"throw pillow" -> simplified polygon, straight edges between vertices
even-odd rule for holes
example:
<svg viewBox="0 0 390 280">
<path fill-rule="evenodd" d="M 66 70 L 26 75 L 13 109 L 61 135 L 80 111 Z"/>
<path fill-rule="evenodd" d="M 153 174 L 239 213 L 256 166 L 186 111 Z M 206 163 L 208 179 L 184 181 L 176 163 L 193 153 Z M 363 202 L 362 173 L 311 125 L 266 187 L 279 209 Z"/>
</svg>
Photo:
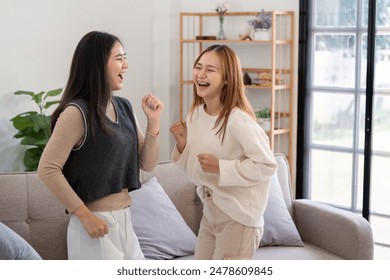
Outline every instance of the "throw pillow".
<svg viewBox="0 0 390 280">
<path fill-rule="evenodd" d="M 264 217 L 264 233 L 261 241 L 260 246 L 272 246 L 276 245 L 291 246 L 304 246 L 298 231 L 286 206 L 280 184 L 276 173 L 270 178 L 270 186 L 268 203 L 265 210 Z"/>
<path fill-rule="evenodd" d="M 37 252 L 19 235 L 4 224 L 0 222 L 0 260 L 41 260 L 41 258 Z"/>
<path fill-rule="evenodd" d="M 178 256 L 186 256 L 194 253 L 196 242 L 196 236 L 188 226 L 162 187 L 158 182 L 155 176 L 144 182 L 141 189 L 130 192 L 133 202 L 130 209 L 133 226 L 135 233 L 139 240 L 140 245 L 146 259 L 171 259 Z"/>
</svg>

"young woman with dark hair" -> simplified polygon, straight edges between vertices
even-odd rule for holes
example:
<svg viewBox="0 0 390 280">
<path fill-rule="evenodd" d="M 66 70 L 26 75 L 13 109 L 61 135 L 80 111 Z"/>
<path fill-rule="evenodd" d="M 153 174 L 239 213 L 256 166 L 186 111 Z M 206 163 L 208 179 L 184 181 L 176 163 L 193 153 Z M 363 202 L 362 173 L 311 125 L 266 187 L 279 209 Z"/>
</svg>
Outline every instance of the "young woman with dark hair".
<svg viewBox="0 0 390 280">
<path fill-rule="evenodd" d="M 276 172 L 277 166 L 272 151 L 270 150 L 268 137 L 255 120 L 255 116 L 252 108 L 246 97 L 240 61 L 233 49 L 224 45 L 213 45 L 204 50 L 196 60 L 193 69 L 194 94 L 192 105 L 185 121 L 178 121 L 171 126 L 171 131 L 176 141 L 172 156 L 173 161 L 180 167 L 184 169 L 197 187 L 197 192 L 203 203 L 203 215 L 200 226 L 195 254 L 195 259 L 251 259 L 259 245 L 262 236 L 264 223 L 263 216 L 268 198 L 269 184 L 270 177 Z"/>
<path fill-rule="evenodd" d="M 159 136 L 160 118 L 163 106 L 160 100 L 151 94 L 147 94 L 142 100 L 142 108 L 147 118 L 147 127 L 145 135 L 139 127 L 134 114 L 131 103 L 127 99 L 113 95 L 113 92 L 123 88 L 124 76 L 128 66 L 122 44 L 116 36 L 103 32 L 94 31 L 85 35 L 78 44 L 74 53 L 68 81 L 60 103 L 52 115 L 51 124 L 52 134 L 41 157 L 38 169 L 39 176 L 47 186 L 62 203 L 71 216 L 68 228 L 68 259 L 144 259 L 138 241 L 134 233 L 130 217 L 131 197 L 128 192 L 140 188 L 139 169 L 150 171 L 156 164 L 159 152 Z"/>
</svg>

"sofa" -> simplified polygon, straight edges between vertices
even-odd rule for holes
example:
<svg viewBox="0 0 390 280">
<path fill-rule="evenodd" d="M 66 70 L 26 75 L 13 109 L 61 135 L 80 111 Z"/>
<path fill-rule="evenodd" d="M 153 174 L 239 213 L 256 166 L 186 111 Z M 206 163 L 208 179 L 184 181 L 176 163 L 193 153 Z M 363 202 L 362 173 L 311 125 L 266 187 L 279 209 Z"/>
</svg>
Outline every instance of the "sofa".
<svg viewBox="0 0 390 280">
<path fill-rule="evenodd" d="M 306 199 L 293 199 L 291 188 L 289 167 L 285 155 L 275 154 L 279 169 L 272 180 L 267 208 L 264 215 L 265 223 L 263 240 L 255 255 L 255 259 L 276 260 L 338 260 L 342 259 L 363 260 L 373 259 L 374 249 L 372 231 L 369 223 L 359 215 L 322 203 Z M 170 253 L 162 253 L 155 259 L 192 259 L 198 229 L 202 213 L 202 204 L 195 191 L 195 187 L 185 174 L 171 162 L 161 162 L 150 172 L 141 172 L 141 178 L 145 184 L 154 180 L 151 186 L 144 186 L 132 194 L 134 205 L 129 209 L 138 215 L 132 222 L 143 249 L 143 243 L 160 248 L 151 248 L 156 251 L 163 247 Z M 67 259 L 66 233 L 69 217 L 64 208 L 43 184 L 35 172 L 24 172 L 20 173 L 0 173 L 0 221 L 28 242 L 44 260 Z M 165 230 L 172 240 L 159 240 L 154 236 L 144 239 L 142 228 L 155 229 L 158 236 L 164 236 L 161 232 Z M 157 198 L 150 197 L 159 192 L 152 185 L 157 183 L 162 189 Z M 164 201 L 168 203 L 157 208 L 157 204 Z M 172 220 L 178 221 L 181 225 L 170 224 Z M 275 206 L 278 195 L 282 202 Z M 180 233 L 180 226 L 185 231 L 187 226 L 187 233 Z M 150 260 L 155 255 L 144 255 Z M 145 208 L 155 212 L 144 213 Z M 142 192 L 151 190 L 141 198 Z M 178 246 L 187 247 L 182 250 Z"/>
</svg>

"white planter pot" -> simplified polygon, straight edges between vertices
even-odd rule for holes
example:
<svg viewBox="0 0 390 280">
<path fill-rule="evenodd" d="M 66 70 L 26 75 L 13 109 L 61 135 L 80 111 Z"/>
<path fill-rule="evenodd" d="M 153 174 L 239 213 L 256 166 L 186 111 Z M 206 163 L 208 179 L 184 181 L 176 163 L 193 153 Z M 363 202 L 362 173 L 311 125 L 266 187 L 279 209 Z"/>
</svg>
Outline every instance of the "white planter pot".
<svg viewBox="0 0 390 280">
<path fill-rule="evenodd" d="M 257 120 L 257 121 L 264 131 L 269 131 L 271 129 L 271 125 L 270 120 L 269 118 L 263 119 L 265 118 L 260 118 L 258 119 Z"/>
<path fill-rule="evenodd" d="M 271 29 L 256 29 L 254 30 L 253 39 L 256 40 L 262 41 L 265 40 L 271 40 L 272 36 Z"/>
</svg>

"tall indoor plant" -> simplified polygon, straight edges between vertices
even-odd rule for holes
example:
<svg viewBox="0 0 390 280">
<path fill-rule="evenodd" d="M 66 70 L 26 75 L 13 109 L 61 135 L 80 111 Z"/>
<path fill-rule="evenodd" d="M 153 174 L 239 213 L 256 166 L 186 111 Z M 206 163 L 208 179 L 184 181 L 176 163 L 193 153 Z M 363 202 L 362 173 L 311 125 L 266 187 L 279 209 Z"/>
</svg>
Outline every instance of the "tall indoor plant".
<svg viewBox="0 0 390 280">
<path fill-rule="evenodd" d="M 43 91 L 36 93 L 29 91 L 17 91 L 13 93 L 16 95 L 26 95 L 31 96 L 31 100 L 38 106 L 39 110 L 37 111 L 30 111 L 21 113 L 11 119 L 13 126 L 19 131 L 12 137 L 21 139 L 21 145 L 25 145 L 30 147 L 25 152 L 23 161 L 27 171 L 33 171 L 37 170 L 40 157 L 51 135 L 50 124 L 50 115 L 46 115 L 46 110 L 53 105 L 58 104 L 60 100 L 47 100 L 53 97 L 60 95 L 62 91 L 62 87 L 48 92 Z"/>
</svg>

